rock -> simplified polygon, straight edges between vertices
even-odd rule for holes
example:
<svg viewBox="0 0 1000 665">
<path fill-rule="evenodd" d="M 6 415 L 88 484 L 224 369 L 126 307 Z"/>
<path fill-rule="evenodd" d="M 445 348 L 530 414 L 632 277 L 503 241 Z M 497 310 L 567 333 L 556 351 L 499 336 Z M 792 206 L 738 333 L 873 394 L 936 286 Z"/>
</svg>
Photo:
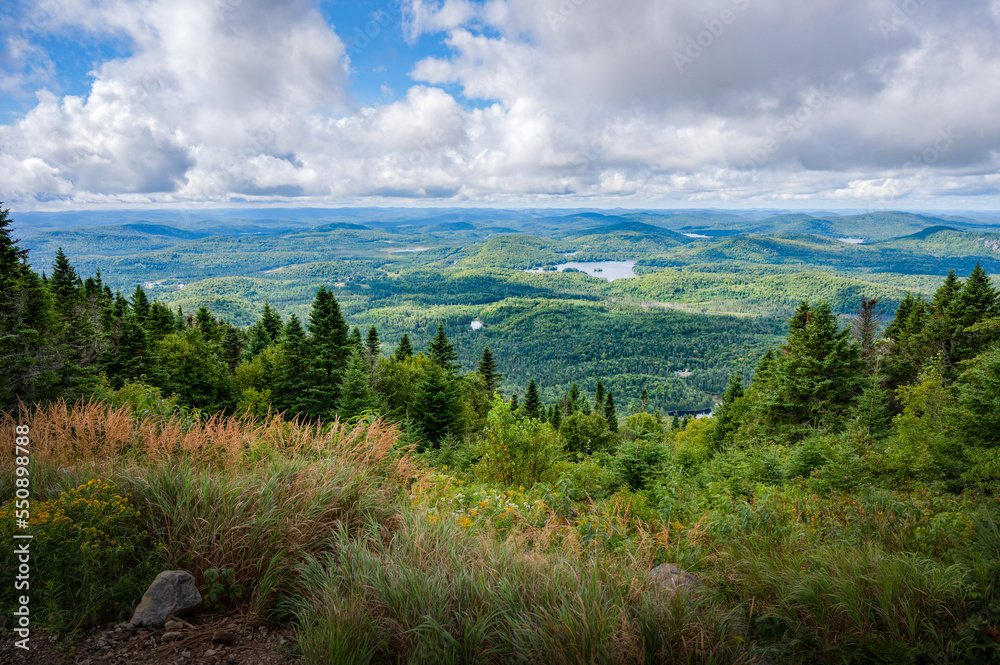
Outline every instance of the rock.
<svg viewBox="0 0 1000 665">
<path fill-rule="evenodd" d="M 197 606 L 202 602 L 202 598 L 196 586 L 194 577 L 188 571 L 162 571 L 156 578 L 144 594 L 130 621 L 135 626 L 162 625 L 170 615 L 180 614 Z"/>
<path fill-rule="evenodd" d="M 218 644 L 230 644 L 235 640 L 235 636 L 231 633 L 226 631 L 215 631 L 211 637 L 211 641 Z"/>
<path fill-rule="evenodd" d="M 191 652 L 185 650 L 180 653 L 181 658 L 190 658 L 191 656 Z"/>
<path fill-rule="evenodd" d="M 178 621 L 171 620 L 164 623 L 164 629 L 168 631 L 176 631 L 181 629 L 184 627 L 182 623 Z"/>
<path fill-rule="evenodd" d="M 655 583 L 670 591 L 675 591 L 680 588 L 685 587 L 695 587 L 703 585 L 697 576 L 682 569 L 674 564 L 669 563 L 665 563 L 653 568 L 649 574 L 651 580 Z"/>
<path fill-rule="evenodd" d="M 179 632 L 173 631 L 175 632 L 167 632 L 163 634 L 160 638 L 162 642 L 171 642 L 179 640 L 182 638 L 182 634 Z"/>
<path fill-rule="evenodd" d="M 214 656 L 218 653 L 213 649 L 207 649 L 202 656 L 208 658 Z"/>
</svg>

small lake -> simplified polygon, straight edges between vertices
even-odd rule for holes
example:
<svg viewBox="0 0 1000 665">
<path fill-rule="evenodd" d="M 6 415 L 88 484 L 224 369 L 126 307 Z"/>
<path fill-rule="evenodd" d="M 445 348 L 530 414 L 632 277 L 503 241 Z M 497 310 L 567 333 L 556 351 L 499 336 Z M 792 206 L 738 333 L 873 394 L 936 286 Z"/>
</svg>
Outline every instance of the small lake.
<svg viewBox="0 0 1000 665">
<path fill-rule="evenodd" d="M 602 262 L 570 262 L 556 265 L 557 271 L 562 272 L 568 268 L 573 268 L 592 276 L 601 278 L 611 281 L 637 277 L 634 268 L 636 261 L 606 261 Z M 538 268 L 526 271 L 536 273 L 552 272 Z"/>
</svg>

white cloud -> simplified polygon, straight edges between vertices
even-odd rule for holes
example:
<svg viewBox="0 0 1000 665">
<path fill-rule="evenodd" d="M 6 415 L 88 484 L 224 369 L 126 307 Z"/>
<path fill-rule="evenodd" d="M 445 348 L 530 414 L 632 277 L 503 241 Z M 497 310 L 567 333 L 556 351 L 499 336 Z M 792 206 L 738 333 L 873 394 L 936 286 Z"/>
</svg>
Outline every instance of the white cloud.
<svg viewBox="0 0 1000 665">
<path fill-rule="evenodd" d="M 408 0 L 403 7 L 405 36 L 443 39 L 449 54 L 420 60 L 411 73 L 416 85 L 397 95 L 385 86 L 380 104 L 353 109 L 344 88 L 348 65 L 342 42 L 307 0 L 279 3 L 266 0 L 59 0 L 61 9 L 50 28 L 116 35 L 132 44 L 132 55 L 102 63 L 86 98 L 40 92 L 38 105 L 16 124 L 0 128 L 0 190 L 7 201 L 65 197 L 71 200 L 224 200 L 229 195 L 337 201 L 384 197 L 443 197 L 470 202 L 783 200 L 890 201 L 942 196 L 996 196 L 1000 163 L 1000 50 L 995 0 L 955 0 L 947 6 L 923 0 L 894 4 L 881 0 L 820 0 L 798 4 L 780 0 L 630 1 L 562 0 Z M 445 92 L 455 84 L 466 101 Z"/>
</svg>

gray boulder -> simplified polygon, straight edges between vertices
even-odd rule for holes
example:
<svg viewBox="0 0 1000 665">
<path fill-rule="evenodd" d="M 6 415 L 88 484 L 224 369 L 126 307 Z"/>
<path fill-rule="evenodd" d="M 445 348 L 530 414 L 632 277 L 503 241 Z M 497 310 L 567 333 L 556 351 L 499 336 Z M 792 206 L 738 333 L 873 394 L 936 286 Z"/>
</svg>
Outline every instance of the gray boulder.
<svg viewBox="0 0 1000 665">
<path fill-rule="evenodd" d="M 650 579 L 655 583 L 670 591 L 675 591 L 680 588 L 685 587 L 697 587 L 703 584 L 697 576 L 682 569 L 674 564 L 668 563 L 664 563 L 653 568 L 649 573 Z"/>
<path fill-rule="evenodd" d="M 194 577 L 186 571 L 176 570 L 161 572 L 143 595 L 140 603 L 131 618 L 130 623 L 137 626 L 147 626 L 162 625 L 170 616 L 183 614 L 199 605 L 203 600 L 197 588 Z"/>
</svg>

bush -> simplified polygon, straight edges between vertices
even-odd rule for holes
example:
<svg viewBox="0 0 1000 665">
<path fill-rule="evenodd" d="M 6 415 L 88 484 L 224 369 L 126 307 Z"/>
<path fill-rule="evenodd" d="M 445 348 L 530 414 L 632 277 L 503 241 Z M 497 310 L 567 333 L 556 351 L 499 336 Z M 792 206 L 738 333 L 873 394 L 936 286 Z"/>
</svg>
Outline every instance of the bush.
<svg viewBox="0 0 1000 665">
<path fill-rule="evenodd" d="M 611 465 L 620 483 L 625 485 L 634 490 L 640 490 L 645 488 L 653 482 L 669 458 L 669 450 L 662 444 L 644 439 L 637 439 L 633 441 L 625 441 L 620 444 L 612 460 Z"/>
<path fill-rule="evenodd" d="M 165 549 L 144 530 L 142 518 L 128 496 L 117 493 L 110 483 L 95 479 L 74 489 L 62 492 L 55 500 L 32 503 L 29 531 L 33 536 L 30 547 L 33 568 L 31 581 L 41 581 L 41 591 L 32 591 L 36 614 L 50 627 L 60 633 L 73 633 L 97 624 L 126 618 L 161 568 Z M 0 536 L 8 543 L 12 542 L 11 529 L 14 523 L 14 503 L 7 503 L 0 511 Z M 16 599 L 13 583 L 3 586 L 3 605 L 5 612 Z M 15 570 L 17 566 L 12 548 L 4 548 L 4 570 Z"/>
<path fill-rule="evenodd" d="M 475 474 L 481 479 L 509 486 L 529 486 L 552 475 L 553 464 L 559 457 L 561 445 L 558 436 L 549 424 L 533 419 L 518 419 L 510 410 L 510 406 L 497 395 L 488 417 L 479 461 L 474 468 Z"/>
</svg>

